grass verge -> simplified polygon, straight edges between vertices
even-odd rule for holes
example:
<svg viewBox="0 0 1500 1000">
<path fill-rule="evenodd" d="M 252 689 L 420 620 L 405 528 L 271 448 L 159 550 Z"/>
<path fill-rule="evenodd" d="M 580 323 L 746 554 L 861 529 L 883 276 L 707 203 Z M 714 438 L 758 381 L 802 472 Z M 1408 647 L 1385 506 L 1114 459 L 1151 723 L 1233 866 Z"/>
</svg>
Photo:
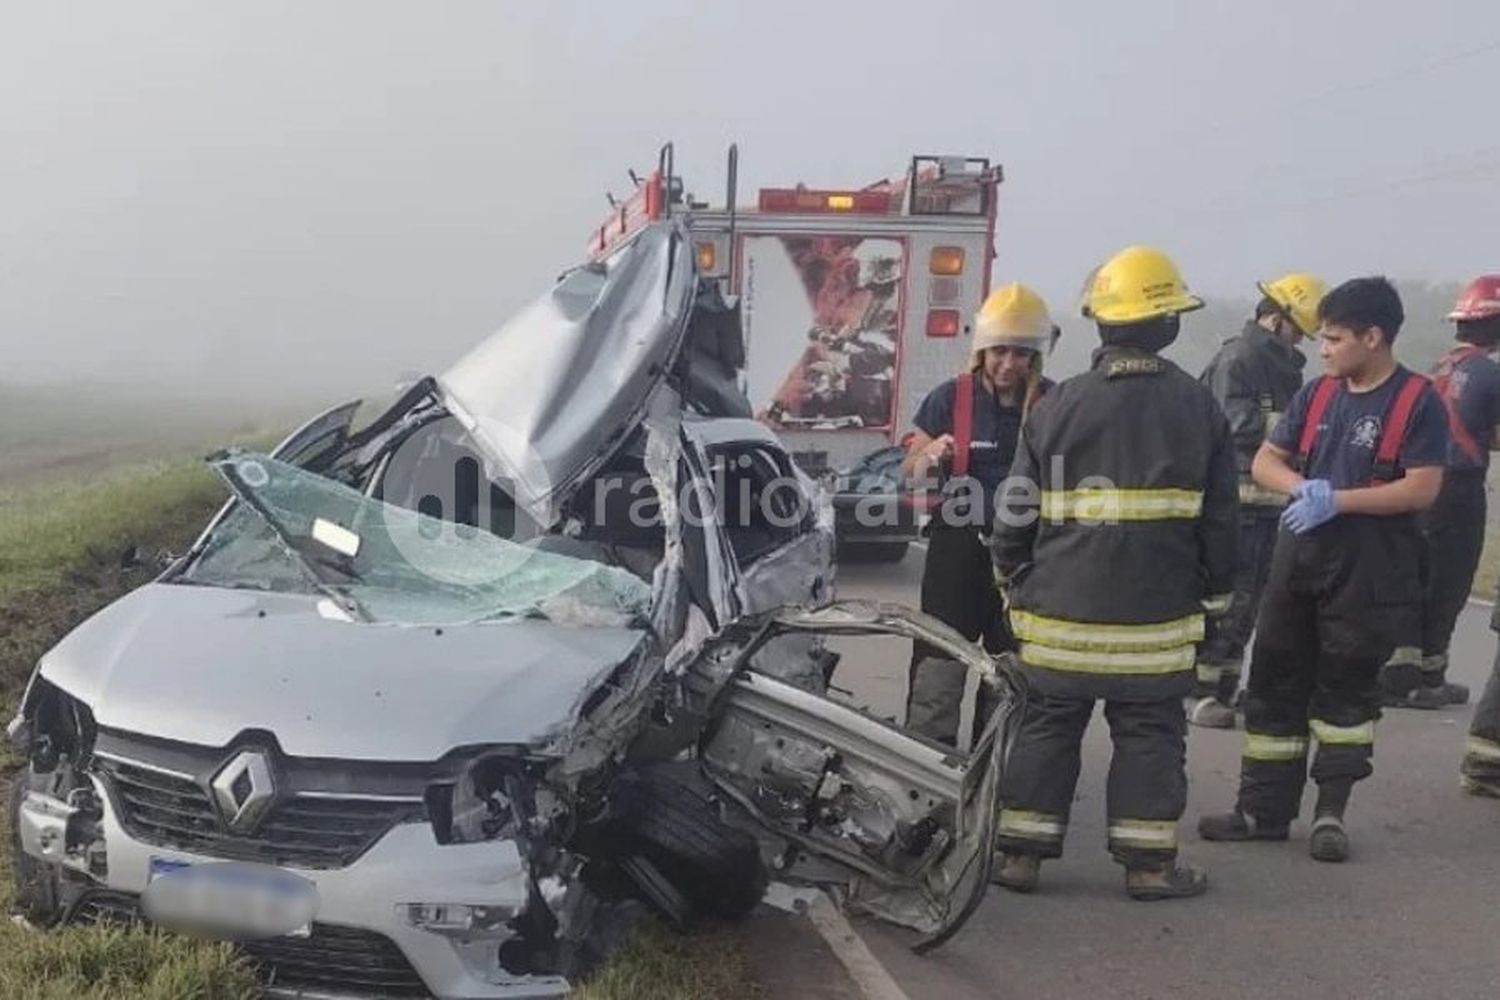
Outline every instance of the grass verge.
<svg viewBox="0 0 1500 1000">
<path fill-rule="evenodd" d="M 581 1000 L 755 1000 L 763 995 L 751 980 L 741 937 L 733 927 L 711 927 L 682 935 L 654 923 L 641 930 L 595 977 L 572 994 Z"/>
<path fill-rule="evenodd" d="M 138 470 L 87 484 L 41 486 L 33 490 L 0 494 L 0 711 L 7 720 L 37 659 L 80 621 L 157 573 L 156 552 L 184 550 L 224 496 L 218 481 L 202 463 L 183 463 Z M 253 973 L 230 947 L 135 929 L 73 928 L 46 934 L 33 933 L 5 920 L 0 921 L 0 999 L 19 1000 L 244 1000 L 260 995 Z M 745 954 L 732 928 L 712 928 L 681 935 L 653 925 L 643 929 L 577 996 L 591 1000 L 753 1000 L 760 995 L 748 978 Z M 12 891 L 10 833 L 0 815 L 0 917 L 9 913 Z M 7 743 L 0 741 L 0 793 L 5 793 L 16 765 Z"/>
</svg>

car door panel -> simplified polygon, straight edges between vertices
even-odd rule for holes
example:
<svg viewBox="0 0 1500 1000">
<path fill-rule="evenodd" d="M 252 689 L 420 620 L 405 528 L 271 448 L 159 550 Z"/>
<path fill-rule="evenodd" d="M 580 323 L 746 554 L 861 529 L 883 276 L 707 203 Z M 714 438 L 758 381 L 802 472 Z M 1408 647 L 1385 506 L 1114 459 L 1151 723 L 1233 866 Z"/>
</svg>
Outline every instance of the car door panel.
<svg viewBox="0 0 1500 1000">
<path fill-rule="evenodd" d="M 731 819 L 759 834 L 773 872 L 783 880 L 838 888 L 851 907 L 924 933 L 928 947 L 955 933 L 986 891 L 1001 765 L 1023 698 L 1019 675 L 929 616 L 894 606 L 842 601 L 815 611 L 788 610 L 763 618 L 753 638 L 738 639 L 737 662 L 720 652 L 709 656 L 704 669 L 718 681 L 700 685 L 699 691 L 713 691 L 712 720 L 700 750 L 703 770 L 731 804 Z M 777 639 L 795 635 L 892 635 L 932 642 L 975 671 L 997 691 L 999 706 L 972 750 L 965 752 L 941 746 L 855 708 L 757 672 L 757 655 Z"/>
</svg>

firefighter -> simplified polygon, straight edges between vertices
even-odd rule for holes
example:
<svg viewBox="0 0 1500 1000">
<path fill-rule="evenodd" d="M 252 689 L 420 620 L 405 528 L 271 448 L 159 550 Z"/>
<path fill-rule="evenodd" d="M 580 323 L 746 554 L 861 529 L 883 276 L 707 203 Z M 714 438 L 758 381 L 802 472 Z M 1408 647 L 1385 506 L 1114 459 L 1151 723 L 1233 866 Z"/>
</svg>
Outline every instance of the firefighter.
<svg viewBox="0 0 1500 1000">
<path fill-rule="evenodd" d="M 972 346 L 965 372 L 937 386 L 925 397 L 914 418 L 915 429 L 907 437 L 903 474 L 920 490 L 942 483 L 943 497 L 928 526 L 928 545 L 921 587 L 921 608 L 996 653 L 1010 645 L 986 541 L 993 519 L 995 493 L 1010 467 L 1024 413 L 1049 384 L 1042 376 L 1043 357 L 1059 335 L 1042 297 L 1022 284 L 1011 284 L 995 290 L 983 304 L 973 323 Z M 919 643 L 913 650 L 907 710 L 907 727 L 948 745 L 957 745 L 965 677 L 963 667 Z"/>
<path fill-rule="evenodd" d="M 1477 277 L 1464 291 L 1448 318 L 1456 323 L 1457 345 L 1440 360 L 1434 371 L 1434 384 L 1447 407 L 1451 441 L 1441 491 L 1435 504 L 1418 518 L 1425 545 L 1426 584 L 1423 599 L 1420 648 L 1398 648 L 1383 672 L 1382 686 L 1388 705 L 1427 709 L 1466 703 L 1469 692 L 1465 686 L 1446 682 L 1449 644 L 1459 615 L 1468 599 L 1483 547 L 1486 522 L 1486 476 L 1491 448 L 1500 447 L 1500 367 L 1491 356 L 1500 345 L 1500 274 Z"/>
<path fill-rule="evenodd" d="M 1198 691 L 1188 720 L 1195 725 L 1226 729 L 1235 727 L 1234 697 L 1238 688 L 1243 655 L 1253 627 L 1277 531 L 1277 521 L 1287 497 L 1259 488 L 1249 473 L 1256 451 L 1302 384 L 1306 358 L 1299 348 L 1301 341 L 1317 336 L 1316 309 L 1327 287 L 1313 275 L 1295 273 L 1257 285 L 1263 296 L 1240 335 L 1227 341 L 1206 368 L 1200 380 L 1210 388 L 1227 417 L 1234 440 L 1239 478 L 1240 509 L 1238 563 L 1230 612 L 1210 623 L 1206 640 L 1199 649 L 1197 667 Z"/>
<path fill-rule="evenodd" d="M 1432 505 L 1441 486 L 1449 439 L 1443 403 L 1429 381 L 1397 364 L 1391 349 L 1405 316 L 1398 293 L 1383 277 L 1352 279 L 1327 294 L 1319 305 L 1321 357 L 1326 375 L 1301 389 L 1256 456 L 1252 473 L 1261 487 L 1293 496 L 1283 515 L 1256 629 L 1244 708 L 1246 733 L 1237 801 L 1230 813 L 1202 817 L 1198 830 L 1206 840 L 1286 840 L 1299 808 L 1306 777 L 1310 737 L 1319 743 L 1310 773 L 1318 788 L 1309 852 L 1319 861 L 1344 861 L 1350 848 L 1343 817 L 1353 784 L 1371 774 L 1375 721 L 1380 714 L 1379 671 L 1402 636 L 1411 634 L 1421 606 L 1420 539 L 1414 515 Z"/>
<path fill-rule="evenodd" d="M 1027 421 L 1000 507 L 994 545 L 996 569 L 1006 583 L 1021 665 L 1031 692 L 1002 786 L 995 881 L 1015 891 L 1030 891 L 1038 885 L 1041 860 L 1060 856 L 1080 766 L 1080 745 L 1096 700 L 1102 699 L 1114 746 L 1107 793 L 1109 851 L 1125 868 L 1125 888 L 1130 897 L 1146 900 L 1199 895 L 1207 885 L 1204 871 L 1177 861 L 1177 827 L 1186 798 L 1184 700 L 1193 688 L 1195 644 L 1203 638 L 1206 612 L 1226 609 L 1234 577 L 1238 503 L 1233 440 L 1226 420 L 1209 389 L 1157 354 L 1178 336 L 1180 314 L 1202 307 L 1167 256 L 1153 249 L 1131 246 L 1097 270 L 1086 293 L 1084 314 L 1096 322 L 1102 343 L 1088 372 L 1057 385 Z"/>
<path fill-rule="evenodd" d="M 1471 724 L 1464 757 L 1461 764 L 1461 788 L 1471 795 L 1500 799 L 1500 649 L 1497 649 L 1491 673 L 1477 705 Z M 1500 604 L 1497 605 L 1490 622 L 1491 629 L 1500 633 Z"/>
</svg>

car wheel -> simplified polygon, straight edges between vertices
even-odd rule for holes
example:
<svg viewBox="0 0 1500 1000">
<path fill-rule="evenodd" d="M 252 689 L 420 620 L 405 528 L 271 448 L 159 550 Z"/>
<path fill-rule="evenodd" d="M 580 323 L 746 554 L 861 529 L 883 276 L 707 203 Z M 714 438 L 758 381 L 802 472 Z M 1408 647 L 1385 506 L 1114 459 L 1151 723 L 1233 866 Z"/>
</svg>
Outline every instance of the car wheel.
<svg viewBox="0 0 1500 1000">
<path fill-rule="evenodd" d="M 620 777 L 615 793 L 624 849 L 620 853 L 645 857 L 679 892 L 696 915 L 734 919 L 746 915 L 760 902 L 769 881 L 755 837 L 724 824 L 717 806 L 705 792 L 664 769 L 654 768 Z"/>
<path fill-rule="evenodd" d="M 10 832 L 9 844 L 13 861 L 13 875 L 15 886 L 14 909 L 29 922 L 39 927 L 49 927 L 58 923 L 62 916 L 56 872 L 50 865 L 36 861 L 22 850 L 19 823 L 20 806 L 27 788 L 25 775 L 23 771 L 15 777 L 11 784 L 7 814 Z"/>
</svg>

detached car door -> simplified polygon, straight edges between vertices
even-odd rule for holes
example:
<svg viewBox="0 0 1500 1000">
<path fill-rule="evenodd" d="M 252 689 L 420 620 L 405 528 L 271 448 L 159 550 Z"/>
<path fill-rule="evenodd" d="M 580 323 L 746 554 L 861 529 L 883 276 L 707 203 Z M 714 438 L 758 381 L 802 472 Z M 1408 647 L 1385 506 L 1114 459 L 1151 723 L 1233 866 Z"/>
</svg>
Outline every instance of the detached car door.
<svg viewBox="0 0 1500 1000">
<path fill-rule="evenodd" d="M 988 886 L 998 787 L 1005 752 L 1025 698 L 1019 676 L 1006 660 L 993 658 L 932 617 L 895 605 L 845 600 L 814 610 L 788 609 L 745 618 L 724 631 L 698 661 L 691 686 L 708 721 L 700 751 L 701 767 L 727 803 L 728 821 L 756 833 L 775 879 L 839 889 L 848 906 L 924 933 L 919 951 L 934 947 L 955 933 L 977 906 Z M 997 708 L 969 752 L 938 745 L 858 708 L 770 677 L 753 666 L 765 647 L 788 636 L 882 636 L 928 642 L 976 672 L 994 691 Z"/>
</svg>

